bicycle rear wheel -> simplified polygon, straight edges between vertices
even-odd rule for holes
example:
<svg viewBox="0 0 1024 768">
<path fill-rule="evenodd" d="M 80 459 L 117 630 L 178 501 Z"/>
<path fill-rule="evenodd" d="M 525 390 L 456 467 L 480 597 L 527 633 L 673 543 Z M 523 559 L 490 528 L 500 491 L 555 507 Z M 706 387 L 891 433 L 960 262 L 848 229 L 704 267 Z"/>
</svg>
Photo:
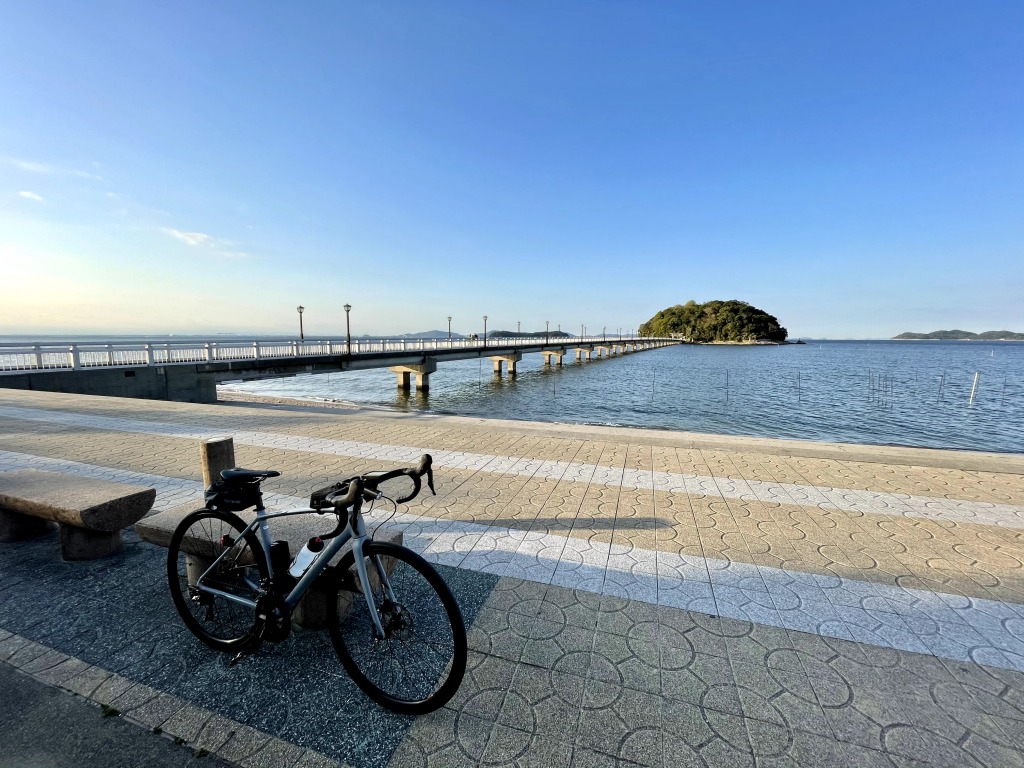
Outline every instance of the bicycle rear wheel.
<svg viewBox="0 0 1024 768">
<path fill-rule="evenodd" d="M 452 698 L 462 681 L 467 661 L 467 639 L 461 612 L 451 591 L 434 568 L 415 552 L 394 544 L 368 541 L 363 548 L 369 578 L 372 601 L 385 632 L 384 640 L 376 639 L 367 599 L 359 589 L 358 578 L 353 575 L 357 592 L 338 587 L 328 603 L 328 624 L 333 645 L 344 668 L 363 691 L 384 707 L 403 714 L 423 714 L 438 709 Z M 350 551 L 337 566 L 343 575 L 354 563 L 354 555 Z M 396 601 L 389 600 L 385 587 L 389 583 Z"/>
<path fill-rule="evenodd" d="M 167 572 L 173 602 L 187 627 L 203 642 L 214 649 L 228 651 L 240 651 L 254 640 L 256 620 L 254 604 L 259 597 L 261 584 L 268 574 L 265 555 L 254 533 L 246 531 L 246 524 L 235 514 L 201 509 L 184 518 L 174 532 L 168 551 Z"/>
</svg>

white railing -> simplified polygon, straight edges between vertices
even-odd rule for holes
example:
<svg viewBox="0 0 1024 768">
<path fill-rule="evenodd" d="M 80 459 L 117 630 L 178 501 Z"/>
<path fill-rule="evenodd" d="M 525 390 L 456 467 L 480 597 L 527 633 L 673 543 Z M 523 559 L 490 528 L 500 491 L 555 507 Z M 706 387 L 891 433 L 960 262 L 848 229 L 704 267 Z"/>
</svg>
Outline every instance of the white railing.
<svg viewBox="0 0 1024 768">
<path fill-rule="evenodd" d="M 674 338 L 609 337 L 600 335 L 583 337 L 525 337 L 477 339 L 393 339 L 353 339 L 350 344 L 344 340 L 225 341 L 160 343 L 80 343 L 0 344 L 0 373 L 14 373 L 22 371 L 67 370 L 126 367 L 163 366 L 221 361 L 274 360 L 301 357 L 325 357 L 349 354 L 354 355 L 444 352 L 469 349 L 496 352 L 526 347 L 620 346 L 638 343 L 680 343 Z"/>
</svg>

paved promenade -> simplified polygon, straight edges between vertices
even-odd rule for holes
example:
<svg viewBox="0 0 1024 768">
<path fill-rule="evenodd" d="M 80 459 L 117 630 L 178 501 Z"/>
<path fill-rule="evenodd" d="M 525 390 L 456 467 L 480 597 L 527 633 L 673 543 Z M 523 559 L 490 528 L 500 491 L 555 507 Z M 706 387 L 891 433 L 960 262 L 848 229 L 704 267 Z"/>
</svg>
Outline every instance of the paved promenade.
<svg viewBox="0 0 1024 768">
<path fill-rule="evenodd" d="M 124 553 L 101 562 L 62 564 L 54 540 L 0 546 L 0 660 L 235 763 L 256 766 L 660 765 L 673 766 L 1020 766 L 1024 760 L 1024 457 L 720 437 L 691 434 L 243 404 L 210 406 L 0 390 L 0 470 L 34 467 L 155 486 L 158 511 L 201 499 L 199 440 L 231 434 L 240 465 L 283 472 L 265 484 L 268 503 L 298 505 L 329 480 L 434 455 L 439 495 L 419 497 L 396 518 L 409 545 L 437 564 L 460 600 L 470 628 L 470 669 L 458 697 L 440 712 L 416 720 L 390 715 L 362 696 L 342 671 L 322 633 L 302 632 L 231 669 L 183 629 L 166 592 L 163 552 L 129 535 Z"/>
</svg>

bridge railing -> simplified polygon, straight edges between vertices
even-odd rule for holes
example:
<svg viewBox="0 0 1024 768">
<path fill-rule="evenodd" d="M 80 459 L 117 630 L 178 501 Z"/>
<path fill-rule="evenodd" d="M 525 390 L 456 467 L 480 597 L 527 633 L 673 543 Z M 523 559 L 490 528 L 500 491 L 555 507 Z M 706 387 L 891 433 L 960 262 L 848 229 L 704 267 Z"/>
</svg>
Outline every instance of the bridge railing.
<svg viewBox="0 0 1024 768">
<path fill-rule="evenodd" d="M 646 341 L 672 342 L 677 340 L 630 337 L 611 338 L 602 335 L 582 337 L 517 337 L 481 339 L 424 339 L 392 338 L 340 340 L 278 340 L 274 341 L 242 340 L 200 342 L 24 344 L 0 343 L 0 373 L 14 373 L 22 371 L 65 370 L 123 367 L 163 366 L 221 361 L 266 360 L 307 357 L 415 352 L 440 352 L 464 349 L 493 350 L 498 351 L 537 345 L 568 347 L 625 344 Z"/>
</svg>

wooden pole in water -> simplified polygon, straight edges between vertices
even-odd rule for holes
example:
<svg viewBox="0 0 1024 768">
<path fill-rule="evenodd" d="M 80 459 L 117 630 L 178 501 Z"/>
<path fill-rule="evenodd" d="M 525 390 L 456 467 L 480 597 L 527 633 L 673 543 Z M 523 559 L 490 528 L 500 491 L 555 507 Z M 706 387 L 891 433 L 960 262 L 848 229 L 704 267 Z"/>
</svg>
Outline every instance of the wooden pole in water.
<svg viewBox="0 0 1024 768">
<path fill-rule="evenodd" d="M 942 399 L 942 394 L 944 382 L 945 373 L 943 372 L 940 378 L 940 381 L 937 398 L 936 403 L 940 402 Z"/>
<path fill-rule="evenodd" d="M 976 372 L 974 379 L 970 396 L 969 401 L 969 406 L 973 405 L 978 384 L 980 376 L 980 372 Z"/>
</svg>

